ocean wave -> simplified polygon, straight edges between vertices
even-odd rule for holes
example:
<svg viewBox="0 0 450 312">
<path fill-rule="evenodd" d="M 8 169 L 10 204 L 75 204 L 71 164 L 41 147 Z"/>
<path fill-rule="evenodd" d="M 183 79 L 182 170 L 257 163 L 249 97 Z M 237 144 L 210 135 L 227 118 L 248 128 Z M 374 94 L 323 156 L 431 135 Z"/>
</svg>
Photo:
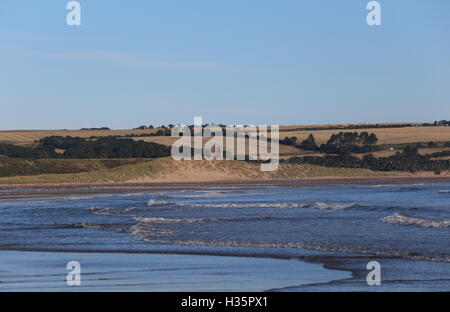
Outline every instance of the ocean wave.
<svg viewBox="0 0 450 312">
<path fill-rule="evenodd" d="M 216 220 L 221 221 L 230 222 L 253 221 L 269 221 L 283 219 L 287 219 L 288 217 L 267 216 L 262 216 L 260 217 L 246 217 L 226 218 L 220 218 Z"/>
<path fill-rule="evenodd" d="M 192 219 L 184 219 L 172 218 L 152 217 L 136 217 L 138 218 L 134 218 L 137 222 L 150 223 L 192 223 L 199 222 L 216 221 L 216 219 L 208 219 L 204 218 Z"/>
<path fill-rule="evenodd" d="M 236 195 L 231 193 L 219 192 L 215 191 L 213 192 L 200 192 L 193 194 L 179 194 L 167 195 L 166 193 L 165 197 L 176 198 L 208 198 L 221 197 L 232 196 L 236 196 Z"/>
<path fill-rule="evenodd" d="M 135 239 L 149 242 L 150 241 L 156 241 L 160 239 L 162 237 L 167 238 L 165 237 L 169 236 L 174 233 L 174 231 L 169 229 L 163 228 L 158 228 L 152 227 L 147 224 L 143 222 L 139 222 L 131 227 L 130 231 L 131 233 Z"/>
<path fill-rule="evenodd" d="M 147 209 L 149 208 L 137 207 L 131 207 L 127 208 L 125 208 L 122 210 L 124 213 L 137 212 L 141 212 L 149 210 Z"/>
<path fill-rule="evenodd" d="M 190 246 L 215 247 L 233 247 L 256 248 L 294 249 L 306 249 L 327 252 L 333 252 L 357 254 L 370 255 L 379 257 L 407 259 L 421 261 L 429 261 L 450 263 L 450 256 L 446 255 L 428 255 L 405 250 L 378 250 L 366 249 L 358 247 L 350 247 L 335 245 L 331 245 L 319 243 L 305 242 L 263 242 L 227 241 L 210 241 L 188 240 L 176 240 L 158 239 L 155 234 L 153 235 L 145 235 L 145 232 L 141 231 L 134 233 L 136 239 L 153 243 L 164 244 Z"/>
<path fill-rule="evenodd" d="M 235 197 L 241 197 L 262 196 L 271 196 L 283 194 L 287 194 L 286 193 L 274 192 L 252 192 L 238 193 L 234 193 L 227 191 L 216 191 L 212 192 L 200 192 L 193 194 L 167 194 L 161 195 L 161 197 L 176 198 L 212 198 Z"/>
<path fill-rule="evenodd" d="M 165 206 L 174 204 L 174 202 L 166 201 L 149 200 L 147 203 L 147 206 L 152 207 L 161 206 Z"/>
<path fill-rule="evenodd" d="M 138 213 L 148 211 L 152 206 L 156 206 L 163 205 L 158 203 L 153 205 L 149 207 L 139 207 L 117 208 L 96 207 L 92 207 L 86 209 L 91 212 L 95 215 L 108 216 L 117 216 L 132 217 L 134 213 Z"/>
<path fill-rule="evenodd" d="M 119 194 L 116 196 L 121 197 L 129 197 L 142 196 L 145 194 L 143 193 L 128 193 L 124 194 Z"/>
<path fill-rule="evenodd" d="M 442 194 L 450 194 L 450 190 L 440 190 L 439 193 Z"/>
<path fill-rule="evenodd" d="M 436 220 L 417 217 L 412 217 L 405 214 L 398 213 L 381 219 L 382 222 L 395 225 L 408 226 L 414 226 L 424 228 L 450 228 L 450 220 Z"/>
<path fill-rule="evenodd" d="M 72 201 L 78 201 L 90 199 L 97 198 L 102 198 L 114 196 L 111 194 L 87 194 L 85 195 L 77 195 L 79 196 L 74 195 L 62 198 L 63 200 Z"/>
<path fill-rule="evenodd" d="M 96 215 L 105 215 L 103 216 L 109 215 L 113 215 L 114 210 L 113 208 L 99 207 L 90 207 L 86 209 Z"/>
<path fill-rule="evenodd" d="M 323 209 L 328 210 L 344 210 L 352 208 L 356 208 L 360 207 L 360 205 L 356 203 L 348 204 L 332 204 L 320 202 L 316 202 L 311 205 L 311 208 Z"/>
<path fill-rule="evenodd" d="M 292 202 L 262 203 L 215 203 L 211 204 L 207 203 L 203 204 L 197 203 L 177 203 L 177 205 L 182 206 L 198 207 L 219 208 L 283 208 L 313 208 L 323 210 L 343 210 L 360 207 L 360 205 L 356 203 L 346 204 L 338 204 L 321 202 L 315 201 L 317 202 Z"/>
<path fill-rule="evenodd" d="M 112 231 L 121 232 L 126 232 L 130 231 L 123 227 L 122 228 L 120 224 L 98 224 L 86 222 L 82 222 L 78 223 L 75 223 L 70 226 L 72 228 L 93 229 L 100 230 Z"/>
<path fill-rule="evenodd" d="M 267 221 L 276 220 L 282 218 L 275 216 L 263 216 L 261 217 L 246 217 L 224 218 L 189 218 L 185 219 L 173 218 L 151 217 L 135 217 L 134 220 L 138 222 L 149 223 L 163 224 L 176 223 L 188 223 L 211 222 L 225 222 L 258 221 Z"/>
<path fill-rule="evenodd" d="M 375 188 L 390 187 L 394 187 L 397 185 L 391 184 L 378 184 L 376 185 L 357 185 L 354 187 L 361 188 Z"/>
</svg>

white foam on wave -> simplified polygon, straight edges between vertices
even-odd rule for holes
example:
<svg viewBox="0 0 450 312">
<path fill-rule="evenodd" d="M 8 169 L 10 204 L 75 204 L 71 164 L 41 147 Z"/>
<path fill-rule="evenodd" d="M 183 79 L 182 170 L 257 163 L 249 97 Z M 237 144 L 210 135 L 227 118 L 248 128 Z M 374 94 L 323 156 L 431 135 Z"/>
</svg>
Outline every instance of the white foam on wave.
<svg viewBox="0 0 450 312">
<path fill-rule="evenodd" d="M 228 222 L 251 221 L 267 221 L 276 220 L 280 217 L 272 216 L 263 216 L 261 217 L 246 217 L 224 218 L 189 218 L 185 219 L 173 218 L 151 217 L 137 217 L 133 218 L 138 222 L 145 223 L 159 223 L 163 224 L 168 223 L 186 223 L 209 222 Z"/>
<path fill-rule="evenodd" d="M 283 194 L 284 193 L 276 192 L 257 192 L 239 193 L 235 193 L 224 191 L 206 191 L 204 192 L 199 192 L 192 194 L 165 194 L 160 196 L 162 196 L 172 198 L 212 198 L 235 197 L 241 197 L 262 196 L 270 196 Z"/>
<path fill-rule="evenodd" d="M 122 197 L 131 197 L 138 196 L 142 196 L 145 194 L 143 193 L 128 193 L 126 194 L 120 194 L 117 196 Z"/>
<path fill-rule="evenodd" d="M 130 213 L 136 212 L 140 212 L 146 210 L 145 208 L 136 207 L 122 208 L 115 208 L 97 207 L 93 207 L 87 208 L 87 210 L 93 212 L 91 213 L 95 215 L 108 216 L 123 216 L 127 217 L 131 216 Z"/>
<path fill-rule="evenodd" d="M 359 207 L 358 203 L 344 204 L 338 204 L 321 202 L 315 201 L 317 202 L 288 202 L 266 203 L 215 203 L 211 204 L 207 203 L 203 204 L 197 203 L 178 203 L 177 205 L 183 206 L 198 207 L 221 208 L 285 208 L 313 208 L 323 210 L 342 210 Z"/>
<path fill-rule="evenodd" d="M 75 223 L 71 225 L 71 226 L 75 228 L 90 229 L 100 230 L 105 231 L 124 232 L 128 232 L 129 231 L 125 228 L 120 227 L 114 224 L 98 224 L 86 222 L 81 222 L 79 223 Z"/>
<path fill-rule="evenodd" d="M 139 218 L 134 218 L 136 221 L 144 223 L 193 223 L 197 222 L 214 221 L 213 219 L 205 219 L 201 218 L 195 219 L 184 219 L 172 218 L 152 217 L 137 217 Z"/>
<path fill-rule="evenodd" d="M 209 198 L 220 197 L 235 196 L 235 194 L 228 194 L 223 192 L 213 191 L 207 191 L 203 192 L 199 192 L 192 194 L 181 194 L 165 195 L 166 197 L 177 198 Z"/>
<path fill-rule="evenodd" d="M 97 215 L 111 215 L 113 214 L 113 210 L 112 208 L 100 207 L 90 207 L 86 209 L 90 211 L 94 214 Z"/>
<path fill-rule="evenodd" d="M 148 241 L 156 240 L 169 236 L 174 233 L 172 230 L 164 228 L 163 229 L 150 226 L 147 223 L 143 222 L 139 222 L 131 227 L 130 231 L 131 233 L 137 240 Z"/>
<path fill-rule="evenodd" d="M 408 226 L 414 226 L 424 228 L 450 228 L 450 220 L 436 220 L 409 216 L 405 214 L 397 213 L 390 216 L 381 219 L 382 222 L 395 225 Z"/>
<path fill-rule="evenodd" d="M 442 194 L 450 194 L 450 190 L 440 190 L 439 193 Z"/>
<path fill-rule="evenodd" d="M 363 188 L 378 188 L 389 187 L 393 187 L 397 185 L 389 184 L 378 184 L 376 185 L 358 185 L 354 187 Z"/>
<path fill-rule="evenodd" d="M 315 208 L 323 210 L 344 210 L 352 208 L 356 208 L 359 207 L 359 204 L 355 203 L 349 204 L 332 204 L 320 202 L 316 202 L 311 205 L 311 208 Z"/>
<path fill-rule="evenodd" d="M 166 201 L 149 200 L 147 203 L 147 206 L 151 207 L 160 206 L 165 206 L 174 204 L 174 202 Z"/>
<path fill-rule="evenodd" d="M 63 199 L 69 201 L 77 201 L 90 199 L 97 198 L 102 198 L 114 196 L 111 194 L 90 194 L 88 195 L 77 195 L 79 196 L 73 195 L 68 197 L 64 197 Z"/>
</svg>

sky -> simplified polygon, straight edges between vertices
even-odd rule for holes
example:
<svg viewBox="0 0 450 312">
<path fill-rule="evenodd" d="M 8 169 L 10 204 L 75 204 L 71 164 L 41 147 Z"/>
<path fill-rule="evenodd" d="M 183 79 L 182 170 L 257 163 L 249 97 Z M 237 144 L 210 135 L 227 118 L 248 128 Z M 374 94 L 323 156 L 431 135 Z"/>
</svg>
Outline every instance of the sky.
<svg viewBox="0 0 450 312">
<path fill-rule="evenodd" d="M 194 116 L 202 116 L 205 123 L 248 124 L 316 124 L 362 122 L 428 122 L 450 118 L 450 0 L 380 0 L 382 26 L 368 26 L 366 21 L 368 0 L 135 0 L 81 0 L 81 26 L 68 26 L 66 22 L 68 0 L 1 0 L 0 8 L 0 129 L 78 129 L 84 127 L 132 128 L 142 125 L 192 124 Z"/>
</svg>

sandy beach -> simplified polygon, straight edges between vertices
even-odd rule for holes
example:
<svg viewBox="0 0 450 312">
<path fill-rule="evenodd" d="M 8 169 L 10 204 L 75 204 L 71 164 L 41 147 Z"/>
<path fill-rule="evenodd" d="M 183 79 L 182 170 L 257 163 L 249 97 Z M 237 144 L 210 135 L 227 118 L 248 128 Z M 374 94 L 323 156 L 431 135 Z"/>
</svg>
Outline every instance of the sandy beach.
<svg viewBox="0 0 450 312">
<path fill-rule="evenodd" d="M 294 180 L 259 180 L 245 181 L 239 180 L 231 181 L 227 180 L 207 182 L 144 182 L 138 183 L 134 182 L 92 183 L 46 183 L 24 184 L 0 184 L 0 198 L 6 199 L 11 196 L 15 196 L 52 195 L 102 193 L 122 193 L 148 191 L 153 191 L 195 189 L 230 187 L 243 188 L 276 187 L 318 187 L 330 185 L 385 185 L 427 183 L 445 183 L 450 182 L 450 176 L 445 176 L 428 175 L 424 176 L 384 177 L 367 177 L 363 178 L 347 177 L 335 177 L 309 178 Z"/>
</svg>

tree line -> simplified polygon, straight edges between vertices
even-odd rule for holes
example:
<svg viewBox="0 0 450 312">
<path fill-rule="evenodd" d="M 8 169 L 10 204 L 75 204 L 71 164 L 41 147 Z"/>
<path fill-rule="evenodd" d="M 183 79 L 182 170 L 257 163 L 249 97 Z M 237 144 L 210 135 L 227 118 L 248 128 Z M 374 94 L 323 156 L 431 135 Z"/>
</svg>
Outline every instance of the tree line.
<svg viewBox="0 0 450 312">
<path fill-rule="evenodd" d="M 137 141 L 130 139 L 121 139 L 114 137 L 104 137 L 94 140 L 90 140 L 77 137 L 69 137 L 53 136 L 41 139 L 34 147 L 17 146 L 4 143 L 0 144 L 0 154 L 8 157 L 17 158 L 76 158 L 80 159 L 103 158 L 154 158 L 170 156 L 170 148 L 164 145 L 151 142 Z M 61 153 L 56 153 L 57 148 L 63 151 Z"/>
<path fill-rule="evenodd" d="M 422 171 L 433 171 L 438 174 L 443 170 L 450 170 L 450 160 L 431 159 L 436 155 L 420 155 L 416 146 L 409 146 L 404 148 L 402 152 L 397 152 L 395 155 L 387 157 L 376 157 L 372 154 L 365 155 L 361 158 L 348 154 L 317 156 L 293 157 L 288 160 L 290 163 L 305 164 L 305 163 L 329 167 L 350 168 L 357 168 L 368 169 L 376 171 L 407 171 L 411 172 Z M 442 152 L 442 154 L 446 154 L 446 152 Z"/>
<path fill-rule="evenodd" d="M 301 143 L 297 144 L 297 137 L 287 137 L 283 140 L 280 140 L 280 144 L 293 145 L 306 150 L 330 154 L 339 154 L 362 153 L 372 152 L 376 150 L 376 144 L 378 140 L 377 136 L 373 133 L 369 134 L 368 132 L 340 132 L 336 134 L 333 134 L 327 142 L 318 146 L 316 142 L 313 134 L 310 134 L 307 139 L 303 140 Z"/>
</svg>

